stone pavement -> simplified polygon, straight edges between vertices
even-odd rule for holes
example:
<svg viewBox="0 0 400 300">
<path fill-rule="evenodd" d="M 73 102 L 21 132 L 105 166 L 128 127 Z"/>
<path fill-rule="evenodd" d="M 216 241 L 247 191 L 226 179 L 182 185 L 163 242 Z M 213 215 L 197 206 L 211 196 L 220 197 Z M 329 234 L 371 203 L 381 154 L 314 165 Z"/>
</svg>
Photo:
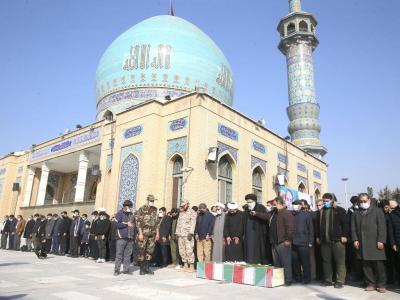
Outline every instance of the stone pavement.
<svg viewBox="0 0 400 300">
<path fill-rule="evenodd" d="M 117 277 L 113 277 L 113 263 L 97 264 L 90 260 L 79 258 L 58 257 L 50 255 L 48 259 L 42 260 L 37 259 L 34 253 L 25 253 L 12 251 L 0 250 L 0 299 L 17 299 L 26 300 L 33 299 L 98 300 L 103 299 L 107 300 L 118 299 L 153 300 L 157 299 L 168 300 L 174 300 L 227 299 L 232 300 L 241 299 L 277 299 L 281 300 L 298 299 L 333 299 L 337 300 L 352 299 L 362 300 L 373 299 L 400 299 L 400 293 L 389 292 L 385 294 L 379 294 L 375 292 L 365 292 L 361 288 L 346 286 L 341 291 L 332 287 L 326 288 L 318 285 L 281 287 L 271 289 L 233 284 L 222 283 L 196 278 L 194 274 L 189 274 L 169 269 L 155 270 L 155 276 L 139 276 L 136 267 L 133 275 L 121 275 Z"/>
</svg>

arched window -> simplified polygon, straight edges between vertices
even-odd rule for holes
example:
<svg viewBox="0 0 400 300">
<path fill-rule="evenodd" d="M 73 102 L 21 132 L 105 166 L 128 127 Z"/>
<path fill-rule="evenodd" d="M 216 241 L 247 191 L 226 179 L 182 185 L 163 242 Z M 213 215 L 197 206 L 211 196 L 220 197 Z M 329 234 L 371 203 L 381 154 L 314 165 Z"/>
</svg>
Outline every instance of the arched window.
<svg viewBox="0 0 400 300">
<path fill-rule="evenodd" d="M 319 189 L 316 189 L 314 194 L 315 200 L 315 201 L 319 201 L 317 200 L 321 199 L 321 191 L 320 193 Z"/>
<path fill-rule="evenodd" d="M 172 196 L 172 206 L 173 208 L 180 207 L 182 201 L 183 181 L 183 174 L 182 170 L 183 166 L 183 161 L 182 157 L 178 156 L 177 155 L 175 159 L 173 162 L 173 170 L 172 175 L 173 179 Z"/>
<path fill-rule="evenodd" d="M 113 119 L 113 113 L 111 111 L 107 110 L 104 114 L 103 117 L 105 120 L 112 121 Z"/>
<path fill-rule="evenodd" d="M 98 184 L 98 180 L 96 180 L 92 185 L 91 189 L 90 190 L 90 194 L 88 200 L 89 201 L 94 201 L 96 200 L 97 188 Z"/>
<path fill-rule="evenodd" d="M 294 32 L 295 32 L 295 25 L 294 23 L 290 23 L 289 25 L 288 23 L 287 29 L 287 33 L 288 35 Z"/>
<path fill-rule="evenodd" d="M 298 187 L 298 191 L 302 193 L 305 193 L 306 192 L 306 188 L 304 184 L 302 183 L 304 182 L 300 182 L 299 186 Z"/>
<path fill-rule="evenodd" d="M 313 24 L 311 24 L 311 31 L 314 32 L 315 32 L 315 28 Z"/>
<path fill-rule="evenodd" d="M 303 21 L 302 20 L 299 24 L 299 28 L 300 32 L 307 32 L 309 31 L 307 22 Z"/>
<path fill-rule="evenodd" d="M 223 156 L 219 161 L 218 168 L 218 178 L 219 198 L 219 202 L 224 203 L 231 203 L 232 201 L 232 167 L 230 161 L 229 161 L 227 156 Z"/>
<path fill-rule="evenodd" d="M 257 195 L 257 199 L 259 203 L 262 203 L 263 196 L 262 191 L 262 173 L 260 169 L 259 168 L 255 168 L 252 175 L 252 189 L 254 194 Z"/>
</svg>

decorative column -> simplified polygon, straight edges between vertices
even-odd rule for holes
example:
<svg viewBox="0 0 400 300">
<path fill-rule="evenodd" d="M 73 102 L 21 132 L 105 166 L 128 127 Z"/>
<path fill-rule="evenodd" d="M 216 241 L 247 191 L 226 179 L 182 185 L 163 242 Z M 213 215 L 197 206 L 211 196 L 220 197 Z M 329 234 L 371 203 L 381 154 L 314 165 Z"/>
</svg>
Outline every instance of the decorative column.
<svg viewBox="0 0 400 300">
<path fill-rule="evenodd" d="M 28 167 L 28 175 L 26 183 L 26 189 L 25 191 L 23 203 L 23 207 L 28 207 L 30 204 L 31 197 L 33 186 L 34 179 L 35 173 L 35 169 L 31 167 Z"/>
<path fill-rule="evenodd" d="M 37 206 L 44 205 L 44 203 L 46 192 L 48 181 L 49 171 L 50 171 L 46 164 L 43 164 L 41 170 L 41 176 L 39 186 L 38 194 L 36 204 Z"/>
<path fill-rule="evenodd" d="M 326 148 L 322 146 L 319 137 L 321 129 L 319 121 L 320 107 L 315 94 L 314 71 L 312 54 L 319 42 L 315 33 L 317 22 L 313 15 L 306 12 L 302 11 L 300 0 L 289 0 L 290 14 L 281 19 L 278 27 L 281 37 L 279 49 L 286 57 L 287 63 L 289 104 L 287 111 L 290 122 L 288 128 L 292 143 L 302 148 L 303 150 L 320 159 L 327 153 Z"/>
<path fill-rule="evenodd" d="M 83 202 L 84 200 L 86 182 L 88 165 L 89 160 L 88 159 L 87 154 L 83 152 L 79 156 L 79 164 L 77 180 L 76 187 L 75 198 L 74 202 Z"/>
</svg>

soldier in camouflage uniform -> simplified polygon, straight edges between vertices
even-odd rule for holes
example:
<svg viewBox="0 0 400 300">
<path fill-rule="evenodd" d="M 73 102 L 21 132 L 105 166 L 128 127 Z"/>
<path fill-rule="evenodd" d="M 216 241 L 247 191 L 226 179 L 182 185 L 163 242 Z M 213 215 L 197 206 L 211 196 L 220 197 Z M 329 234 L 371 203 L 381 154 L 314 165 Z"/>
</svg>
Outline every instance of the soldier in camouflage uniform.
<svg viewBox="0 0 400 300">
<path fill-rule="evenodd" d="M 194 267 L 195 258 L 194 253 L 194 237 L 193 239 L 196 223 L 197 213 L 189 207 L 189 203 L 186 199 L 181 205 L 175 233 L 178 238 L 179 253 L 181 257 L 184 264 L 184 268 L 183 271 L 188 272 L 195 272 Z"/>
<path fill-rule="evenodd" d="M 137 216 L 138 242 L 138 263 L 140 267 L 140 275 L 149 274 L 153 276 L 154 272 L 150 270 L 149 265 L 153 255 L 155 248 L 156 242 L 159 238 L 159 222 L 157 213 L 157 209 L 154 205 L 155 197 L 152 195 L 148 195 L 147 200 L 147 204 L 143 205 L 137 212 Z"/>
</svg>

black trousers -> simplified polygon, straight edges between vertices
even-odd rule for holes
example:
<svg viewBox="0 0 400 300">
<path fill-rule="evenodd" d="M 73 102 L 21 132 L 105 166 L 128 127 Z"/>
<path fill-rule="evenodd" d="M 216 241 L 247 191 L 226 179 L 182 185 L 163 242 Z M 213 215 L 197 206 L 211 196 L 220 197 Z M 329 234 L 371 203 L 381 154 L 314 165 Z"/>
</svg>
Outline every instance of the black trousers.
<svg viewBox="0 0 400 300">
<path fill-rule="evenodd" d="M 45 241 L 44 243 L 42 239 L 42 251 L 46 252 L 44 253 L 49 253 L 51 249 L 51 245 L 52 241 L 51 239 L 45 239 Z"/>
<path fill-rule="evenodd" d="M 68 248 L 69 236 L 63 236 L 65 235 L 61 236 L 60 247 L 60 254 L 64 254 L 67 253 Z"/>
<path fill-rule="evenodd" d="M 304 246 L 292 245 L 292 260 L 293 274 L 295 278 L 296 281 L 299 282 L 309 283 L 311 282 L 311 278 L 310 255 L 310 249 L 308 246 Z"/>
<path fill-rule="evenodd" d="M 99 257 L 99 250 L 97 241 L 95 240 L 95 236 L 92 234 L 90 234 L 89 239 L 89 245 L 90 251 L 89 256 L 95 259 L 98 259 Z"/>
<path fill-rule="evenodd" d="M 386 273 L 385 266 L 383 261 L 373 261 L 363 260 L 362 262 L 362 266 L 365 279 L 366 283 L 369 285 L 373 285 L 377 287 L 377 288 L 381 288 L 385 287 L 386 283 Z"/>
<path fill-rule="evenodd" d="M 292 281 L 292 255 L 291 251 L 292 245 L 286 246 L 285 247 L 284 243 L 281 243 L 277 245 L 272 245 L 272 249 L 273 263 L 274 267 L 283 268 L 284 268 L 284 271 L 285 283 L 291 283 Z"/>
<path fill-rule="evenodd" d="M 79 241 L 79 237 L 77 237 L 73 236 L 75 237 L 70 237 L 70 250 L 69 252 L 71 256 L 73 256 L 77 257 L 78 255 Z"/>
<path fill-rule="evenodd" d="M 170 246 L 165 244 L 161 244 L 160 242 L 160 250 L 161 258 L 159 262 L 159 264 L 162 266 L 160 267 L 165 267 L 169 264 L 170 256 Z"/>
<path fill-rule="evenodd" d="M 9 242 L 8 249 L 14 249 L 14 238 L 15 232 L 14 234 L 10 233 L 9 236 Z"/>
<path fill-rule="evenodd" d="M 109 246 L 109 260 L 114 261 L 116 256 L 116 240 L 114 239 L 110 239 L 108 244 Z"/>
<path fill-rule="evenodd" d="M 105 239 L 101 239 L 101 236 L 98 236 L 97 244 L 98 248 L 98 258 L 102 259 L 106 259 L 107 248 L 106 245 L 106 241 Z"/>
</svg>

